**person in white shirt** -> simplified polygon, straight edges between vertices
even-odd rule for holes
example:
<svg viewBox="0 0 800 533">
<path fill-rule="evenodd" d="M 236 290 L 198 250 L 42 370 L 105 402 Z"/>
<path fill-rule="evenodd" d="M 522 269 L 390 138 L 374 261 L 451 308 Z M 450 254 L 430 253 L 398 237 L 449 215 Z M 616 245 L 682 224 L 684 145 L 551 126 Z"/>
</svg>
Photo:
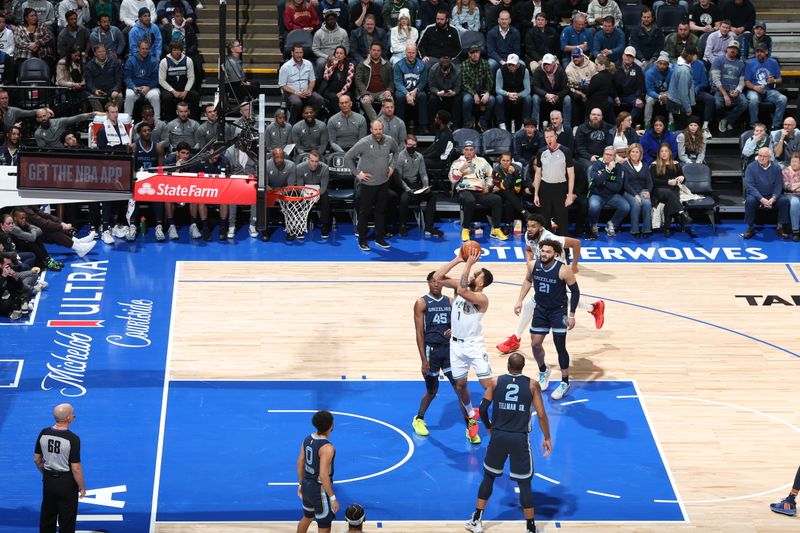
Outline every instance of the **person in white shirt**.
<svg viewBox="0 0 800 533">
<path fill-rule="evenodd" d="M 15 48 L 14 31 L 6 25 L 6 20 L 5 13 L 0 12 L 0 50 L 13 57 L 14 56 Z"/>
<path fill-rule="evenodd" d="M 155 20 L 157 15 L 155 4 L 152 0 L 123 0 L 120 8 L 120 12 L 119 16 L 121 21 L 129 28 L 131 28 L 138 22 L 139 18 L 138 14 L 140 9 L 144 7 L 148 8 L 151 13 L 151 20 Z"/>
</svg>

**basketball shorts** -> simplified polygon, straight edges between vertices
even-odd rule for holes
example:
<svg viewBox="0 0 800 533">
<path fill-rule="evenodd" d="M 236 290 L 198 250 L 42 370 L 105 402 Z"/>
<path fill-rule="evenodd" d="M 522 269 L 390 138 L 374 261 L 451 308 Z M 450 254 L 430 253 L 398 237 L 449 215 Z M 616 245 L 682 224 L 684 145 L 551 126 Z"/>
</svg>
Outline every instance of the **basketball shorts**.
<svg viewBox="0 0 800 533">
<path fill-rule="evenodd" d="M 330 505 L 330 501 L 321 484 L 314 480 L 304 479 L 302 486 L 302 504 L 305 517 L 314 519 L 320 529 L 330 528 L 335 516 Z"/>
<path fill-rule="evenodd" d="M 484 467 L 487 473 L 496 477 L 502 475 L 506 459 L 510 458 L 510 478 L 518 480 L 524 480 L 530 478 L 533 474 L 533 466 L 528 433 L 517 433 L 493 430 L 484 461 Z"/>
<path fill-rule="evenodd" d="M 536 334 L 547 334 L 552 330 L 553 334 L 566 334 L 568 322 L 568 312 L 567 307 L 555 308 L 550 309 L 536 306 L 533 317 L 530 332 Z"/>
<path fill-rule="evenodd" d="M 429 376 L 438 376 L 440 371 L 447 375 L 451 372 L 450 355 L 450 344 L 426 345 L 426 355 L 429 365 Z"/>
<path fill-rule="evenodd" d="M 457 340 L 453 337 L 450 344 L 450 359 L 452 375 L 454 380 L 459 380 L 467 377 L 471 367 L 474 371 L 479 379 L 488 378 L 492 376 L 492 371 L 489 364 L 484 341 L 482 338 L 474 338 Z"/>
</svg>

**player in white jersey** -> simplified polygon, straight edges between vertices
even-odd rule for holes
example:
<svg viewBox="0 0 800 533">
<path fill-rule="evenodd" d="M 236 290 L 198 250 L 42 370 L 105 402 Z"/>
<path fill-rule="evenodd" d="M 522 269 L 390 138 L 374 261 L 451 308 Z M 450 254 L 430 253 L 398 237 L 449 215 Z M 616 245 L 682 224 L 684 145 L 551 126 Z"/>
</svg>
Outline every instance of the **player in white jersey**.
<svg viewBox="0 0 800 533">
<path fill-rule="evenodd" d="M 527 225 L 525 237 L 526 247 L 526 262 L 529 263 L 539 258 L 539 247 L 538 243 L 547 240 L 553 240 L 560 243 L 565 253 L 555 258 L 566 264 L 565 254 L 567 249 L 571 250 L 571 269 L 576 275 L 579 270 L 578 266 L 581 246 L 579 239 L 555 235 L 546 229 L 544 218 L 538 214 L 532 214 L 527 217 Z M 501 353 L 509 353 L 519 349 L 522 336 L 530 327 L 535 307 L 533 293 L 525 302 L 521 312 L 517 330 L 514 334 L 496 346 Z M 600 300 L 593 303 L 579 303 L 579 307 L 587 311 L 594 316 L 597 329 L 603 328 L 605 303 Z"/>
<path fill-rule="evenodd" d="M 489 300 L 483 289 L 489 286 L 493 280 L 491 272 L 485 268 L 479 269 L 470 275 L 470 271 L 480 256 L 480 251 L 476 251 L 464 261 L 460 254 L 450 262 L 437 270 L 433 278 L 444 287 L 455 289 L 456 295 L 451 314 L 450 365 L 453 378 L 456 382 L 456 390 L 469 418 L 467 422 L 467 439 L 474 444 L 480 443 L 478 428 L 479 412 L 472 406 L 467 380 L 470 367 L 474 370 L 484 390 L 491 383 L 492 375 L 484 340 L 481 321 L 489 306 Z M 465 261 L 465 267 L 459 280 L 447 278 L 446 275 L 457 265 Z"/>
</svg>

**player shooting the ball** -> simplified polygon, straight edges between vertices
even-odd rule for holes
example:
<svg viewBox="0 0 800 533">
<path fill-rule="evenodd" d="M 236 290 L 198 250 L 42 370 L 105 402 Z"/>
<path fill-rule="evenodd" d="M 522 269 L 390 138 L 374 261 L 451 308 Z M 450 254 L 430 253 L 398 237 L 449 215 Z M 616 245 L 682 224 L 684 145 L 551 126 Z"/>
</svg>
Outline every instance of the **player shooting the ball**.
<svg viewBox="0 0 800 533">
<path fill-rule="evenodd" d="M 456 383 L 456 390 L 468 416 L 466 438 L 475 445 L 481 442 L 478 432 L 479 412 L 472 404 L 467 383 L 469 368 L 473 368 L 484 390 L 491 383 L 492 373 L 488 360 L 482 329 L 482 319 L 489 306 L 489 300 L 483 290 L 492 283 L 493 277 L 490 271 L 484 268 L 479 269 L 471 274 L 471 270 L 480 257 L 481 252 L 479 244 L 470 241 L 454 259 L 437 270 L 432 278 L 445 287 L 454 289 L 456 294 L 451 313 L 450 359 L 452 375 Z M 465 263 L 460 279 L 452 279 L 445 277 L 459 263 Z M 471 250 L 466 256 L 465 249 Z"/>
</svg>

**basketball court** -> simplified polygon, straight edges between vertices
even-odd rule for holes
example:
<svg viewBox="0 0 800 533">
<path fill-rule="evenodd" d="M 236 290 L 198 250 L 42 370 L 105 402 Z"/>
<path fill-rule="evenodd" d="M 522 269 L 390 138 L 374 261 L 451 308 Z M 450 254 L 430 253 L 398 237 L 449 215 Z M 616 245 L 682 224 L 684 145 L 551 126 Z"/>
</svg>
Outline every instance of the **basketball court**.
<svg viewBox="0 0 800 533">
<path fill-rule="evenodd" d="M 80 506 L 79 530 L 126 532 L 291 532 L 300 516 L 294 461 L 315 409 L 335 411 L 336 494 L 343 506 L 355 500 L 367 508 L 368 531 L 461 531 L 473 508 L 488 436 L 479 447 L 467 443 L 453 391 L 445 380 L 426 417 L 432 435 L 417 438 L 410 425 L 425 387 L 420 377 L 411 310 L 414 300 L 426 292 L 425 275 L 452 256 L 456 232 L 445 242 L 395 239 L 392 252 L 361 254 L 349 232 L 333 236 L 333 242 L 258 243 L 241 235 L 229 244 L 181 241 L 159 245 L 150 241 L 96 248 L 87 261 L 70 263 L 62 273 L 48 274 L 49 285 L 30 320 L 0 327 L 7 340 L 0 361 L 2 427 L 0 531 L 36 531 L 41 485 L 30 458 L 36 433 L 51 421 L 51 406 L 66 400 L 75 405 L 89 495 Z M 800 375 L 798 246 L 764 241 L 743 249 L 740 240 L 710 237 L 643 244 L 626 236 L 585 244 L 579 279 L 583 299 L 606 301 L 606 326 L 596 331 L 592 317 L 581 311 L 567 341 L 572 359 L 573 389 L 561 402 L 545 398 L 553 439 L 553 455 L 541 457 L 541 433 L 532 432 L 537 520 L 548 531 L 795 531 L 797 521 L 769 513 L 768 504 L 785 496 L 800 455 L 800 418 L 793 407 Z M 518 240 L 496 246 L 486 239 L 483 265 L 495 273 L 484 328 L 494 373 L 505 372 L 505 358 L 494 349 L 517 325 L 513 309 L 524 272 Z M 515 484 L 499 479 L 485 516 L 487 531 L 510 532 L 523 528 Z M 528 376 L 535 372 L 528 339 L 523 344 Z M 547 339 L 548 361 L 555 364 L 555 350 Z M 482 393 L 474 383 L 473 402 Z M 340 520 L 332 531 L 347 530 Z"/>
</svg>

